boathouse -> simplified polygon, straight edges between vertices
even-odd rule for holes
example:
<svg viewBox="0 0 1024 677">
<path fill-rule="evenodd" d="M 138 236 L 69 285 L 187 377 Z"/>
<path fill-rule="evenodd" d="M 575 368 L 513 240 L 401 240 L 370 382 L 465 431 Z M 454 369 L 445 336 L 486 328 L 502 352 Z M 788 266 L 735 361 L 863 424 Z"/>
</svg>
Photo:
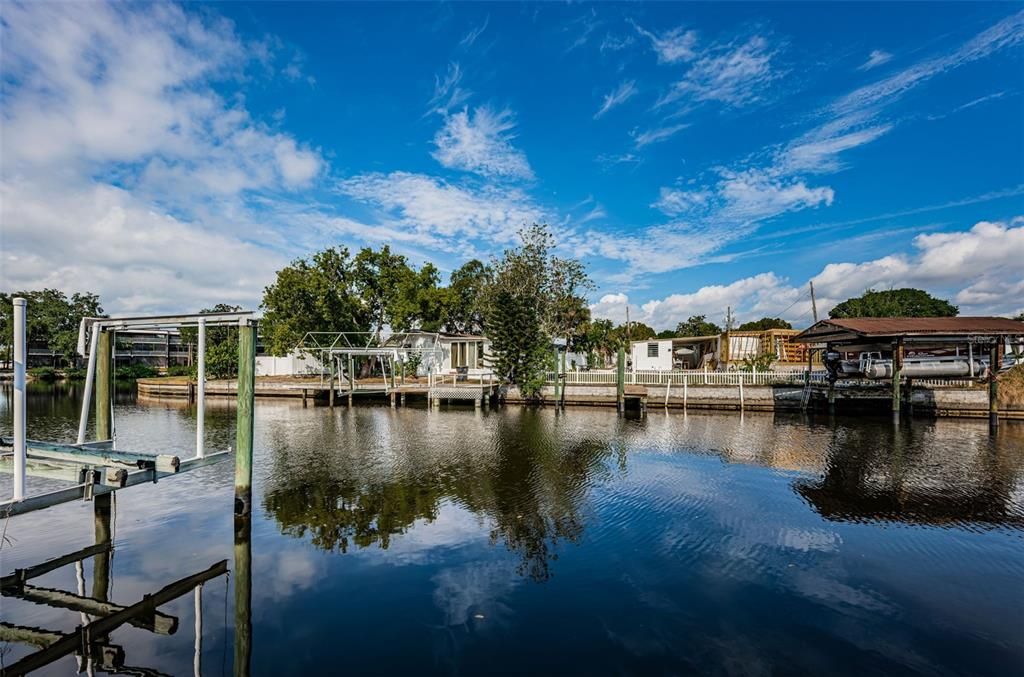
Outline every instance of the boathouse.
<svg viewBox="0 0 1024 677">
<path fill-rule="evenodd" d="M 905 384 L 909 393 L 914 378 L 987 378 L 989 385 L 989 418 L 992 425 L 998 424 L 997 391 L 997 373 L 1024 360 L 1024 323 L 1002 317 L 931 317 L 927 318 L 844 318 L 819 321 L 795 337 L 794 341 L 811 345 L 822 353 L 828 374 L 830 408 L 834 402 L 835 384 L 838 379 L 870 379 L 891 381 L 893 421 L 898 421 L 902 410 L 901 391 Z"/>
</svg>

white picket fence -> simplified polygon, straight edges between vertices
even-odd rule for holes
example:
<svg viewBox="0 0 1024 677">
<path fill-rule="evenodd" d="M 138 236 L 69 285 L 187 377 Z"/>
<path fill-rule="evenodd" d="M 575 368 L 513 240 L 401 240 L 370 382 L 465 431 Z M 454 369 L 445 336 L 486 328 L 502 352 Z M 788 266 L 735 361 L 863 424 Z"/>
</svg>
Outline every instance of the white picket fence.
<svg viewBox="0 0 1024 677">
<path fill-rule="evenodd" d="M 655 370 L 626 370 L 625 375 L 626 385 L 683 385 L 721 385 L 738 386 L 741 382 L 746 385 L 804 384 L 806 371 L 715 371 L 693 370 L 660 371 Z M 616 370 L 590 370 L 586 371 L 569 371 L 564 374 L 564 383 L 571 385 L 616 385 Z M 922 379 L 914 378 L 913 383 L 921 386 L 967 388 L 976 386 L 977 381 L 968 379 Z M 827 371 L 814 369 L 811 373 L 811 382 L 816 383 L 827 383 Z M 840 380 L 839 386 L 870 383 L 889 384 L 889 380 L 863 381 Z M 555 372 L 547 372 L 547 383 L 554 383 Z"/>
<path fill-rule="evenodd" d="M 652 370 L 629 370 L 625 372 L 626 385 L 665 385 L 670 383 L 674 385 L 740 385 L 762 385 L 796 383 L 803 384 L 806 371 L 721 371 L 687 370 L 666 371 Z M 588 371 L 569 371 L 564 374 L 564 382 L 571 385 L 614 385 L 616 381 L 616 370 L 590 370 Z M 811 377 L 814 382 L 826 381 L 826 371 L 813 371 Z M 555 372 L 548 372 L 547 381 L 552 384 L 555 379 Z"/>
</svg>

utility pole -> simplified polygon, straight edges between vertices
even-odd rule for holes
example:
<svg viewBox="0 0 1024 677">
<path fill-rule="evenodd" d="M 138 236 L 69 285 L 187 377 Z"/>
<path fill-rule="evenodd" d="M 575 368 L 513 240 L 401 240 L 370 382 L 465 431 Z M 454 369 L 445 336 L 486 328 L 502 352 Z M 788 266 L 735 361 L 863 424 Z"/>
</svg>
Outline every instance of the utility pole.
<svg viewBox="0 0 1024 677">
<path fill-rule="evenodd" d="M 726 326 L 726 330 L 729 331 L 732 329 L 732 325 L 731 306 L 727 306 Z"/>
<path fill-rule="evenodd" d="M 629 306 L 627 301 L 626 310 L 626 324 L 627 338 L 627 342 L 631 342 L 631 330 L 629 314 Z"/>
<path fill-rule="evenodd" d="M 812 306 L 812 313 L 814 322 L 817 323 L 818 321 L 818 315 L 816 306 L 815 291 L 814 293 L 813 281 L 809 281 L 810 291 L 810 295 Z"/>
</svg>

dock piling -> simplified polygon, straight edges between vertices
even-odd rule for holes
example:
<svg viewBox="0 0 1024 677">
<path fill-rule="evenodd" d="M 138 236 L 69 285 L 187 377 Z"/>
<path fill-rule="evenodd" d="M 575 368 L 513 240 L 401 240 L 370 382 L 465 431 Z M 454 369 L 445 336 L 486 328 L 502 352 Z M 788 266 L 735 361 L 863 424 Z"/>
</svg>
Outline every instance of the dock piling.
<svg viewBox="0 0 1024 677">
<path fill-rule="evenodd" d="M 108 440 L 113 439 L 112 419 L 112 411 L 114 388 L 113 354 L 114 348 L 114 331 L 100 330 L 96 348 L 95 401 L 95 417 L 96 439 L 101 440 Z"/>
<path fill-rule="evenodd" d="M 899 425 L 901 416 L 901 371 L 903 364 L 903 358 L 904 348 L 902 338 L 894 344 L 892 364 L 893 368 L 892 375 L 892 414 L 894 424 Z"/>
<path fill-rule="evenodd" d="M 989 405 L 989 423 L 990 427 L 995 428 L 999 425 L 998 396 L 998 384 L 997 377 L 1001 358 L 999 354 L 998 344 L 993 343 L 990 348 L 989 363 L 988 393 Z"/>
<path fill-rule="evenodd" d="M 617 388 L 617 410 L 621 413 L 624 409 L 625 383 L 625 351 L 623 347 L 619 347 L 617 355 L 617 376 L 616 380 Z"/>
<path fill-rule="evenodd" d="M 27 362 L 26 317 L 27 300 L 21 297 L 13 298 L 14 344 L 13 365 L 14 369 L 13 420 L 14 432 L 14 473 L 13 500 L 18 501 L 23 500 L 25 487 L 27 442 L 26 431 L 26 366 Z"/>
<path fill-rule="evenodd" d="M 256 326 L 252 320 L 243 319 L 239 321 L 239 338 L 235 469 L 235 515 L 248 516 L 251 510 L 251 493 L 254 423 L 255 363 Z"/>
</svg>

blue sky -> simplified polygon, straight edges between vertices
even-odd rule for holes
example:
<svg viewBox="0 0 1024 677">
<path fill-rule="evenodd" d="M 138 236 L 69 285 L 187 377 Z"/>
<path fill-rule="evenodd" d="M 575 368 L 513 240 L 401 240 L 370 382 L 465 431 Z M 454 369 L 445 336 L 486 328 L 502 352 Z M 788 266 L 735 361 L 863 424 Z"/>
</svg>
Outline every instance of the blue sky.
<svg viewBox="0 0 1024 677">
<path fill-rule="evenodd" d="M 869 287 L 916 285 L 955 300 L 965 314 L 1014 313 L 1024 309 L 1024 3 L 924 4 L 334 4 L 3 4 L 2 222 L 3 286 L 99 290 L 111 312 L 188 310 L 222 301 L 255 306 L 277 267 L 324 245 L 391 245 L 417 263 L 429 260 L 448 272 L 470 257 L 487 258 L 513 243 L 522 224 L 549 222 L 564 252 L 584 259 L 597 285 L 591 298 L 593 313 L 621 320 L 628 302 L 633 317 L 663 328 L 698 313 L 720 320 L 729 306 L 741 320 L 780 314 L 799 324 L 809 323 L 808 280 L 814 280 L 821 310 Z M 98 238 L 119 243 L 99 257 L 92 242 Z"/>
</svg>

